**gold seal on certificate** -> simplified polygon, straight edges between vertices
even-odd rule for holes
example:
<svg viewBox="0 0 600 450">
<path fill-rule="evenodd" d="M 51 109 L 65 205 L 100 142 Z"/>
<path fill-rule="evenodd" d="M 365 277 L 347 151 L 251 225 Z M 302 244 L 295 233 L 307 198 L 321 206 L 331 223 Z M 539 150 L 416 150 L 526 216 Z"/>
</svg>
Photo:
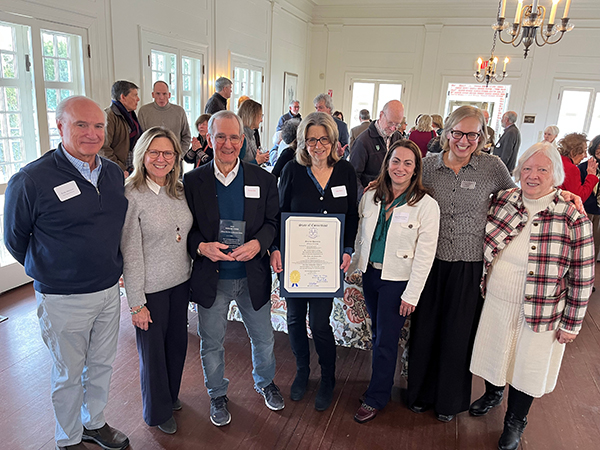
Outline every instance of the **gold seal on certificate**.
<svg viewBox="0 0 600 450">
<path fill-rule="evenodd" d="M 284 274 L 282 278 L 284 291 L 291 295 L 295 293 L 309 295 L 332 295 L 340 290 L 342 286 L 342 279 L 340 270 L 341 240 L 343 221 L 339 217 L 332 215 L 300 215 L 296 216 L 291 214 L 283 223 L 284 247 L 283 262 Z"/>
</svg>

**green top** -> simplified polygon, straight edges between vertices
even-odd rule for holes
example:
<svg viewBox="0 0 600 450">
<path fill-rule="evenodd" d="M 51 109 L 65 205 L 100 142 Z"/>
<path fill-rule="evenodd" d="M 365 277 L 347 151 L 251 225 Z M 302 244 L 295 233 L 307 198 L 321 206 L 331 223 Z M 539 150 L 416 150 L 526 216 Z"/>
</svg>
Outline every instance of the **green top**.
<svg viewBox="0 0 600 450">
<path fill-rule="evenodd" d="M 389 207 L 385 209 L 385 197 L 381 202 L 379 215 L 376 227 L 371 244 L 370 255 L 369 261 L 373 263 L 383 263 L 386 241 L 389 228 L 393 215 L 392 213 L 386 221 L 386 213 L 396 207 L 406 203 L 406 194 L 404 193 L 395 199 Z"/>
</svg>

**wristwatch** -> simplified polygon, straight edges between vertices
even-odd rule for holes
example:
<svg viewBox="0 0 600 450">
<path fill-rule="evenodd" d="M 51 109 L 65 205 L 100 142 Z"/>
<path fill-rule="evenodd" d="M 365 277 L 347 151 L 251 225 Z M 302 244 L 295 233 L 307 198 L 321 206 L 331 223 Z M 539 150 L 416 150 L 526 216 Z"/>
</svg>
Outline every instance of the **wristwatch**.
<svg viewBox="0 0 600 450">
<path fill-rule="evenodd" d="M 201 251 L 199 245 L 201 244 L 199 244 L 197 248 L 197 252 L 196 250 L 198 256 L 201 258 L 202 257 L 204 257 L 204 255 Z"/>
</svg>

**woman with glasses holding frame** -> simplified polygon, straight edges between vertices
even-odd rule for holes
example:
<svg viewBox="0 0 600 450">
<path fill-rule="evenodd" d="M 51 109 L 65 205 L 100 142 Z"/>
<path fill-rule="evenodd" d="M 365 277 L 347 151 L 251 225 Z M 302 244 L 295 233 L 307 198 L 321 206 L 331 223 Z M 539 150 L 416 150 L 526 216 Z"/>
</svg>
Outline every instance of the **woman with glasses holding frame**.
<svg viewBox="0 0 600 450">
<path fill-rule="evenodd" d="M 330 115 L 322 112 L 313 112 L 303 119 L 297 131 L 297 148 L 295 159 L 289 162 L 283 169 L 279 183 L 280 212 L 334 214 L 345 214 L 343 242 L 344 250 L 341 267 L 344 272 L 348 271 L 358 226 L 357 189 L 356 172 L 348 161 L 340 159 L 336 151 L 338 139 L 338 131 L 336 123 Z M 291 346 L 296 359 L 297 371 L 295 379 L 291 387 L 291 400 L 300 401 L 306 392 L 310 370 L 310 353 L 306 325 L 307 308 L 309 317 L 309 323 L 321 367 L 321 382 L 315 401 L 315 408 L 319 411 L 325 411 L 332 402 L 335 383 L 335 370 L 336 352 L 334 336 L 330 324 L 330 318 L 334 298 L 287 298 L 287 323 Z M 276 274 L 283 270 L 280 251 L 276 250 L 271 253 L 271 264 Z"/>
<path fill-rule="evenodd" d="M 162 127 L 153 127 L 142 134 L 134 149 L 133 161 L 134 171 L 126 180 L 125 194 L 129 202 L 121 243 L 124 265 L 124 281 L 133 324 L 136 328 L 136 339 L 140 362 L 140 377 L 143 405 L 143 417 L 148 426 L 156 426 L 166 434 L 173 434 L 178 429 L 172 411 L 182 409 L 178 397 L 187 347 L 187 310 L 189 298 L 189 280 L 191 272 L 191 260 L 187 252 L 187 235 L 192 225 L 192 216 L 185 198 L 182 184 L 179 179 L 182 151 L 178 140 L 172 132 Z"/>
</svg>

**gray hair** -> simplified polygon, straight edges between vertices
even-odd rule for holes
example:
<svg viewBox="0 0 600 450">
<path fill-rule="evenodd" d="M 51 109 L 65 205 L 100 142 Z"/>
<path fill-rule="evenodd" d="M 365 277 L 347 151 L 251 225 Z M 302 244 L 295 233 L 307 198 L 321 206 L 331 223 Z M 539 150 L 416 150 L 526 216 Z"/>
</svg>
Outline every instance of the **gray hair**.
<svg viewBox="0 0 600 450">
<path fill-rule="evenodd" d="M 361 109 L 359 112 L 359 119 L 362 120 L 370 120 L 370 112 L 366 109 Z"/>
<path fill-rule="evenodd" d="M 115 82 L 112 86 L 111 93 L 112 99 L 116 101 L 120 101 L 121 94 L 126 97 L 133 89 L 140 89 L 137 85 L 129 81 L 124 80 L 120 80 Z"/>
<path fill-rule="evenodd" d="M 215 88 L 216 92 L 220 92 L 225 88 L 233 84 L 231 80 L 225 77 L 219 77 L 215 82 Z"/>
<path fill-rule="evenodd" d="M 559 132 L 559 128 L 555 125 L 551 125 L 545 128 L 544 132 L 549 131 L 552 135 L 557 136 L 558 136 Z"/>
<path fill-rule="evenodd" d="M 553 175 L 553 186 L 558 187 L 564 182 L 565 174 L 562 162 L 561 156 L 556 148 L 551 144 L 547 142 L 541 142 L 535 144 L 526 150 L 519 159 L 513 173 L 516 182 L 519 182 L 521 177 L 521 171 L 525 162 L 537 153 L 542 153 L 550 159 L 552 165 Z"/>
<path fill-rule="evenodd" d="M 289 105 L 287 106 L 291 107 L 296 103 L 300 104 L 298 103 L 300 103 L 299 100 L 295 99 L 292 99 L 289 103 Z"/>
<path fill-rule="evenodd" d="M 233 119 L 237 121 L 239 125 L 239 132 L 240 136 L 244 136 L 244 126 L 241 118 L 233 112 L 229 110 L 223 110 L 216 113 L 211 116 L 208 122 L 208 133 L 212 136 L 214 136 L 214 124 L 215 120 L 224 119 Z"/>
<path fill-rule="evenodd" d="M 331 110 L 332 112 L 334 109 L 334 104 L 332 98 L 332 97 L 327 94 L 323 93 L 321 93 L 314 98 L 313 103 L 316 108 L 316 105 L 322 101 L 325 103 L 325 107 Z"/>
<path fill-rule="evenodd" d="M 451 114 L 446 120 L 444 131 L 440 137 L 440 143 L 443 151 L 450 151 L 448 135 L 456 125 L 466 118 L 473 117 L 478 119 L 480 125 L 479 130 L 480 135 L 479 142 L 474 154 L 478 154 L 484 146 L 488 139 L 487 128 L 483 114 L 480 109 L 467 105 L 465 105 L 458 108 L 454 111 Z"/>
<path fill-rule="evenodd" d="M 516 123 L 518 117 L 516 112 L 512 111 L 509 111 L 505 113 L 505 117 L 507 118 L 508 122 L 512 124 Z"/>
</svg>

